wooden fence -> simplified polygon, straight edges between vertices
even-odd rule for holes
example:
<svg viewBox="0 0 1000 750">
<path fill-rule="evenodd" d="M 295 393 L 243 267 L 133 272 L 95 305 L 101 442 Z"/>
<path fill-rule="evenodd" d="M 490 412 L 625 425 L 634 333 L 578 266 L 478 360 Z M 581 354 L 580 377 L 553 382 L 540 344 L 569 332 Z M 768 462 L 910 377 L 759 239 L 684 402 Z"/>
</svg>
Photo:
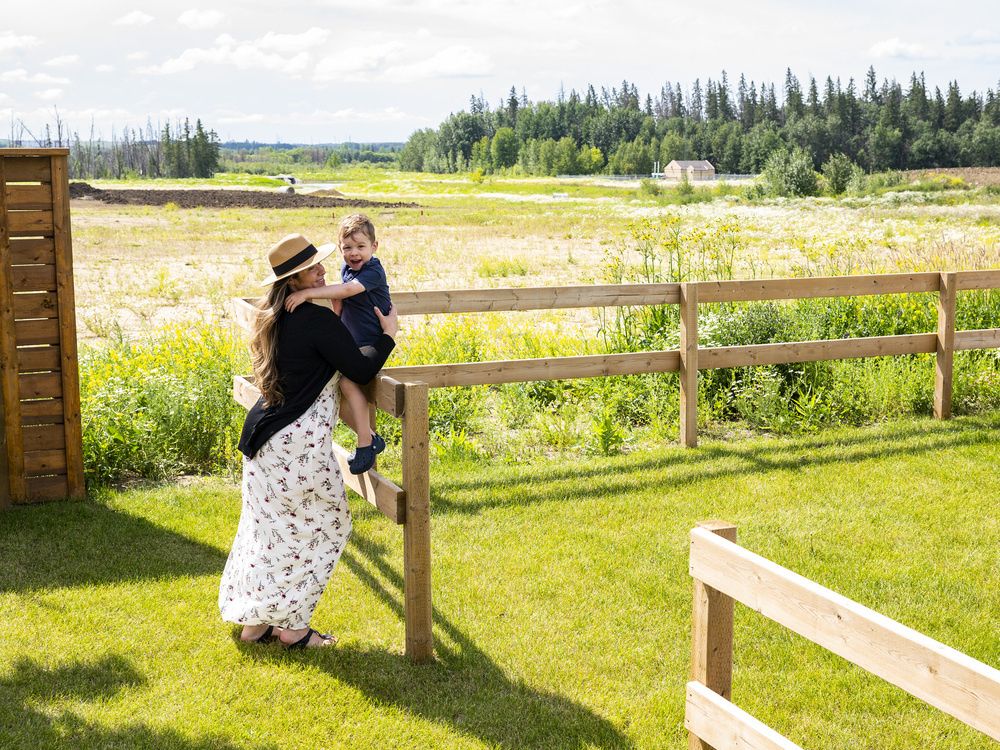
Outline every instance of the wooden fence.
<svg viewBox="0 0 1000 750">
<path fill-rule="evenodd" d="M 0 509 L 13 504 L 49 499 L 84 497 L 84 486 L 67 168 L 69 149 L 0 149 L 0 392 L 0 421 L 4 424 L 0 449 Z"/>
<path fill-rule="evenodd" d="M 370 390 L 373 425 L 375 406 L 403 420 L 404 456 L 402 487 L 373 470 L 359 479 L 346 472 L 347 451 L 336 448 L 348 485 L 392 520 L 404 525 L 404 567 L 406 571 L 407 654 L 420 661 L 432 654 L 430 586 L 429 463 L 427 428 L 427 388 L 432 388 L 663 372 L 680 372 L 681 442 L 690 447 L 697 445 L 697 372 L 703 369 L 921 353 L 937 354 L 935 413 L 940 419 L 951 416 L 952 357 L 955 350 L 1000 347 L 1000 328 L 964 331 L 954 330 L 957 291 L 1000 288 L 1000 271 L 900 274 L 768 280 L 404 292 L 393 292 L 393 301 L 400 315 L 495 312 L 648 305 L 680 305 L 680 350 L 531 359 L 389 367 L 383 370 Z M 725 347 L 700 348 L 698 344 L 698 304 L 709 303 L 909 293 L 938 292 L 938 332 L 907 335 Z M 234 398 L 249 409 L 260 393 L 247 377 L 235 378 Z M 238 324 L 248 329 L 255 310 L 250 300 L 234 300 L 233 315 Z"/>
<path fill-rule="evenodd" d="M 936 641 L 736 545 L 736 527 L 719 521 L 699 523 L 691 532 L 690 572 L 694 580 L 691 680 L 688 684 L 685 720 L 691 750 L 792 750 L 799 747 L 731 703 L 734 604 L 735 600 L 949 714 L 995 740 L 1000 740 L 1000 671 Z"/>
</svg>

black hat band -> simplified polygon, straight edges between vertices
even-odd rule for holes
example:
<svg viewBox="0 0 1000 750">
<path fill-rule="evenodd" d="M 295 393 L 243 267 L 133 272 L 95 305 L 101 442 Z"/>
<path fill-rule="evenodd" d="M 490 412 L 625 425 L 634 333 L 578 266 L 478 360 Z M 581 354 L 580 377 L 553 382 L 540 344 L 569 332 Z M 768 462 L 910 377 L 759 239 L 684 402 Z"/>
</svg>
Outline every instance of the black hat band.
<svg viewBox="0 0 1000 750">
<path fill-rule="evenodd" d="M 316 248 L 311 243 L 307 247 L 289 259 L 276 266 L 272 267 L 275 277 L 280 276 L 294 269 L 305 262 L 311 257 L 317 254 Z"/>
</svg>

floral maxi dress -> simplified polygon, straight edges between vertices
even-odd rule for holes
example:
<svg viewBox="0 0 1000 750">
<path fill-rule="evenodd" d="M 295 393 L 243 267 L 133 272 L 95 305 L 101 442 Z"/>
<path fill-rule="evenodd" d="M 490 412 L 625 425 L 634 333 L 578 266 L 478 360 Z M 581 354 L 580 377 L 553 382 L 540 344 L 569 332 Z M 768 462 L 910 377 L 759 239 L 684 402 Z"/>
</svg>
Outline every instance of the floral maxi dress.
<svg viewBox="0 0 1000 750">
<path fill-rule="evenodd" d="M 313 612 L 351 533 L 351 520 L 342 476 L 332 448 L 332 429 L 337 417 L 339 401 L 338 382 L 336 374 L 305 413 L 270 438 L 252 459 L 244 458 L 241 515 L 235 539 L 223 573 L 219 595 L 219 605 L 224 621 L 248 625 L 273 625 L 297 630 L 308 626 Z"/>
</svg>

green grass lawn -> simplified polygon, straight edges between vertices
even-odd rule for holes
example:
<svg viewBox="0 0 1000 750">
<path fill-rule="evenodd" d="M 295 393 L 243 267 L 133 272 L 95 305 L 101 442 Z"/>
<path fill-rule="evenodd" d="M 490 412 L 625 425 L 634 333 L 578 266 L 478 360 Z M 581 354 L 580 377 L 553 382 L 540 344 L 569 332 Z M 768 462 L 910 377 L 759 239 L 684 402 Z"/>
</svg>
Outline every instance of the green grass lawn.
<svg viewBox="0 0 1000 750">
<path fill-rule="evenodd" d="M 736 523 L 744 546 L 993 666 L 1000 666 L 1000 476 L 997 471 L 1000 415 L 943 422 L 916 420 L 796 438 L 709 442 L 690 452 L 674 447 L 624 456 L 505 465 L 496 464 L 432 465 L 433 588 L 437 661 L 418 668 L 403 656 L 401 531 L 361 502 L 354 502 L 355 534 L 317 610 L 315 624 L 340 636 L 336 650 L 289 654 L 277 646 L 240 646 L 216 608 L 217 586 L 239 515 L 239 488 L 221 479 L 198 479 L 165 486 L 101 493 L 87 502 L 21 507 L 0 515 L 0 748 L 13 748 L 510 748 L 684 748 L 683 687 L 687 678 L 692 583 L 687 573 L 688 530 L 700 519 L 721 518 Z M 806 748 L 994 748 L 995 742 L 747 610 L 736 608 L 734 701 Z"/>
</svg>

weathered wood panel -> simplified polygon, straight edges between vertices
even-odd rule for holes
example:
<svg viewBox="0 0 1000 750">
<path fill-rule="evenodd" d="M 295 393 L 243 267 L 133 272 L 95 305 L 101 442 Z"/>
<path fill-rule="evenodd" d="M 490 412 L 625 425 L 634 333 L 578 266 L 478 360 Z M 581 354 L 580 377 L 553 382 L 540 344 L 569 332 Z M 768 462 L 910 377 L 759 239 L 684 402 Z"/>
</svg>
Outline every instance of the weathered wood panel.
<svg viewBox="0 0 1000 750">
<path fill-rule="evenodd" d="M 28 477 L 40 475 L 55 474 L 66 474 L 66 453 L 64 449 L 58 450 L 36 451 L 25 451 L 24 456 L 25 473 Z"/>
<path fill-rule="evenodd" d="M 54 230 L 52 210 L 43 211 L 8 211 L 8 230 L 11 237 L 28 237 L 52 235 Z"/>
<path fill-rule="evenodd" d="M 82 448 L 82 427 L 77 354 L 77 343 L 72 258 L 72 247 L 68 179 L 68 158 L 64 155 L 53 155 L 52 160 L 53 210 L 56 256 L 56 283 L 59 314 L 58 321 L 58 340 L 60 348 L 61 364 L 60 369 L 64 415 L 66 471 L 70 497 L 81 499 L 85 496 L 85 490 Z"/>
<path fill-rule="evenodd" d="M 17 348 L 17 368 L 19 373 L 59 370 L 60 363 L 59 347 L 55 346 L 37 346 L 33 347 Z"/>
<path fill-rule="evenodd" d="M 55 318 L 58 314 L 57 299 L 55 293 L 41 292 L 14 295 L 13 301 L 15 318 L 19 319 L 36 318 Z M 17 341 L 19 345 L 27 345 L 28 342 Z"/>
<path fill-rule="evenodd" d="M 22 401 L 29 399 L 62 398 L 62 383 L 60 373 L 56 372 L 49 373 L 36 373 L 20 375 L 19 379 L 20 397 Z"/>
<path fill-rule="evenodd" d="M 19 408 L 21 417 L 20 424 L 25 426 L 39 424 L 63 423 L 63 403 L 61 398 L 54 399 L 43 399 L 20 401 Z"/>
<path fill-rule="evenodd" d="M 53 317 L 48 319 L 16 320 L 14 326 L 15 337 L 18 345 L 24 346 L 46 344 L 60 344 L 59 327 L 59 321 Z"/>
<path fill-rule="evenodd" d="M 6 193 L 7 205 L 9 210 L 50 210 L 52 205 L 52 188 L 50 184 L 31 185 L 27 184 L 8 184 L 4 186 Z"/>
<path fill-rule="evenodd" d="M 61 424 L 51 424 L 47 425 L 34 425 L 22 427 L 23 441 L 25 451 L 40 451 L 63 450 L 65 446 L 65 435 Z"/>
<path fill-rule="evenodd" d="M 12 265 L 41 264 L 55 265 L 55 247 L 53 238 L 47 238 L 16 238 L 10 240 L 11 256 Z"/>
<path fill-rule="evenodd" d="M 1000 741 L 1000 671 L 934 640 L 716 535 L 704 529 L 696 528 L 691 531 L 690 573 L 693 577 L 836 654 L 858 665 L 991 737 Z"/>
<path fill-rule="evenodd" d="M 23 155 L 17 155 L 16 150 L 5 150 L 2 156 L 5 163 L 5 182 L 51 182 L 51 161 L 47 154 L 31 156 L 25 155 L 31 150 L 24 150 Z"/>
<path fill-rule="evenodd" d="M 58 475 L 31 477 L 26 479 L 27 489 L 27 502 L 38 502 L 63 499 L 69 497 L 67 478 L 65 474 Z"/>
<path fill-rule="evenodd" d="M 56 291 L 56 265 L 38 265 L 36 266 L 15 266 L 10 269 L 11 285 L 13 292 Z"/>
</svg>

